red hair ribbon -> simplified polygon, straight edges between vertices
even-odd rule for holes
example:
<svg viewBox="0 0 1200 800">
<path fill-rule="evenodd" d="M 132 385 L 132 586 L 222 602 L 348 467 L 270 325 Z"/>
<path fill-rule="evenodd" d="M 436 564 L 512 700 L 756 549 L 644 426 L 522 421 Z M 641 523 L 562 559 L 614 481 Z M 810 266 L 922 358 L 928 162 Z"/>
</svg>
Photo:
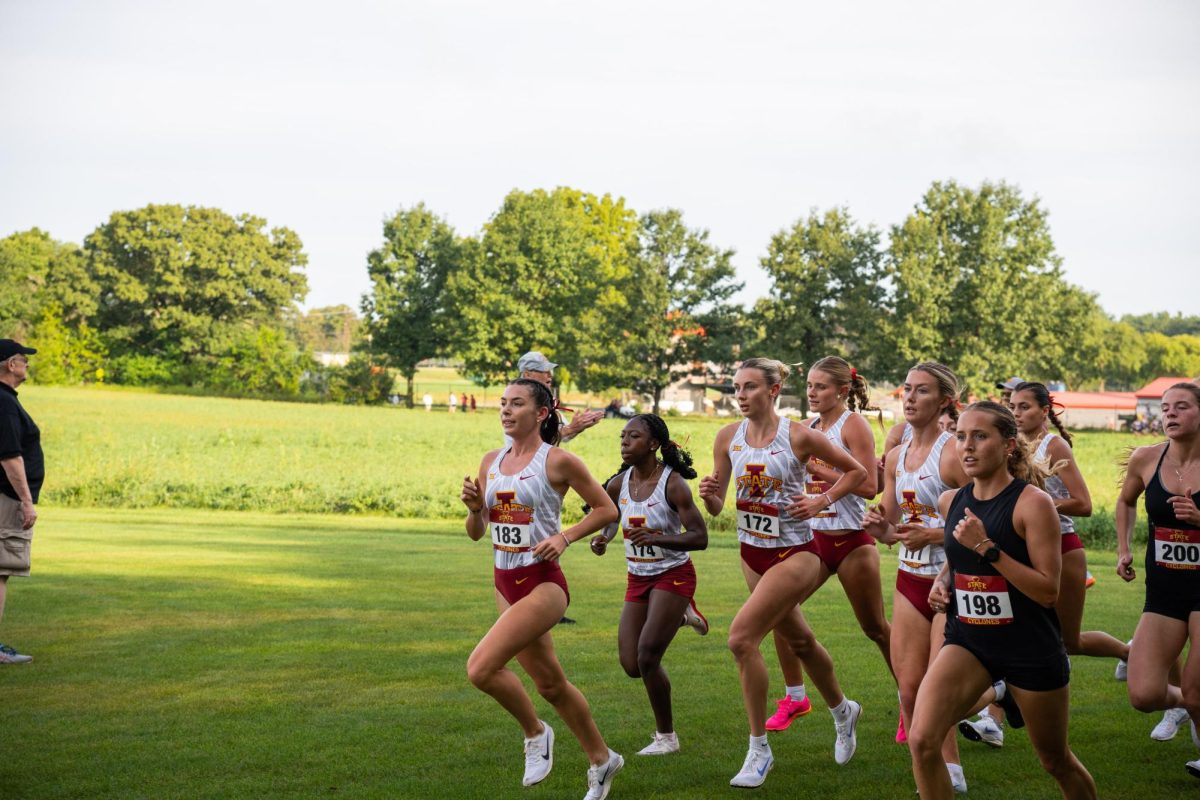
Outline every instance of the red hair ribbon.
<svg viewBox="0 0 1200 800">
<path fill-rule="evenodd" d="M 850 371 L 850 372 L 852 380 L 856 380 L 858 378 L 858 374 L 856 369 L 852 367 L 851 366 Z"/>
</svg>

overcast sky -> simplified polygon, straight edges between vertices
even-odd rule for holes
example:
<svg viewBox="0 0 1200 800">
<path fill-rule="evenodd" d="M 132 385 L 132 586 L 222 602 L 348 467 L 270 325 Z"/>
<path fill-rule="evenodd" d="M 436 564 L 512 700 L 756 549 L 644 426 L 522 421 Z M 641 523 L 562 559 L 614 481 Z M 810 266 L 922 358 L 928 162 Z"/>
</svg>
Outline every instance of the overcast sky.
<svg viewBox="0 0 1200 800">
<path fill-rule="evenodd" d="M 623 197 L 633 209 L 679 207 L 690 226 L 708 228 L 715 243 L 733 249 L 748 301 L 768 289 L 757 264 L 771 235 L 814 208 L 845 205 L 860 222 L 884 228 L 903 219 L 934 179 L 1005 180 L 1044 202 L 1068 279 L 1096 293 L 1109 313 L 1200 312 L 1200 2 L 741 2 L 337 2 L 0 1 L 0 236 L 37 225 L 62 240 L 80 241 L 113 211 L 162 202 L 214 206 L 231 213 L 250 212 L 298 231 L 309 257 L 307 307 L 357 302 L 367 285 L 364 255 L 380 242 L 383 217 L 422 200 L 464 234 L 477 232 L 510 190 L 563 185 Z"/>
</svg>

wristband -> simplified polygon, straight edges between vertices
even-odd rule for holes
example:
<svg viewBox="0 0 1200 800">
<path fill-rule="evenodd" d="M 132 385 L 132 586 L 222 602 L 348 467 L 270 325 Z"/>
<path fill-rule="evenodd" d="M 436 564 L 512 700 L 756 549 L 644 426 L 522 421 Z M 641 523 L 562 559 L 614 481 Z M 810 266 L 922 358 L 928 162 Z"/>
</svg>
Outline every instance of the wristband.
<svg viewBox="0 0 1200 800">
<path fill-rule="evenodd" d="M 835 501 L 829 496 L 828 492 L 826 492 L 821 494 L 825 499 L 827 503 L 826 508 L 832 507 Z"/>
<path fill-rule="evenodd" d="M 572 544 L 571 540 L 568 539 L 563 532 L 560 532 L 560 536 L 563 538 L 565 545 L 564 550 Z"/>
<path fill-rule="evenodd" d="M 993 544 L 992 540 L 986 538 L 979 543 L 971 549 L 978 555 L 979 551 L 980 546 L 987 544 L 988 545 Z"/>
</svg>

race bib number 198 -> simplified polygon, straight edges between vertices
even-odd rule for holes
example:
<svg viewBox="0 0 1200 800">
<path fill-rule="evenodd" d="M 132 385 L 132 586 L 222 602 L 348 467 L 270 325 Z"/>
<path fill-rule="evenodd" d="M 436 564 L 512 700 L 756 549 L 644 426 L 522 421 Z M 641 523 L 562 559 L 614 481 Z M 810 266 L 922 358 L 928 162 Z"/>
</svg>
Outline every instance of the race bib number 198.
<svg viewBox="0 0 1200 800">
<path fill-rule="evenodd" d="M 1013 623 L 1013 611 L 1006 581 L 1003 576 L 974 576 L 955 573 L 955 597 L 959 619 L 965 623 L 979 625 L 999 625 Z"/>
</svg>

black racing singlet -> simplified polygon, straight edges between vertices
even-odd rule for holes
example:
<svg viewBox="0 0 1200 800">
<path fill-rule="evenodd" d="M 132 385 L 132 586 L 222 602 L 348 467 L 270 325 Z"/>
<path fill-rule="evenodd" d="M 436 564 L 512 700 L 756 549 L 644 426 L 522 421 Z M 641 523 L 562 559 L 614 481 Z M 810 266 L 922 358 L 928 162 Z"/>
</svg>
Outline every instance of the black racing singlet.
<svg viewBox="0 0 1200 800">
<path fill-rule="evenodd" d="M 1200 527 L 1179 520 L 1169 500 L 1173 495 L 1165 489 L 1160 478 L 1161 468 L 1169 447 L 1169 442 L 1159 459 L 1155 472 L 1144 493 L 1145 509 L 1150 523 L 1145 564 L 1146 572 L 1147 600 L 1144 610 L 1186 620 L 1192 611 L 1200 610 Z M 1192 495 L 1193 503 L 1200 499 L 1200 491 Z"/>
<path fill-rule="evenodd" d="M 944 547 L 950 567 L 951 599 L 947 612 L 947 634 L 971 643 L 972 647 L 982 652 L 1013 658 L 1046 656 L 1063 650 L 1059 621 L 1055 612 L 1032 600 L 1004 578 L 994 567 L 954 538 L 953 531 L 968 507 L 982 521 L 988 537 L 1008 556 L 1027 565 L 1031 565 L 1027 544 L 1018 534 L 1012 524 L 1016 504 L 1027 483 L 1015 478 L 996 497 L 985 501 L 974 498 L 972 482 L 956 492 L 946 519 Z"/>
</svg>

